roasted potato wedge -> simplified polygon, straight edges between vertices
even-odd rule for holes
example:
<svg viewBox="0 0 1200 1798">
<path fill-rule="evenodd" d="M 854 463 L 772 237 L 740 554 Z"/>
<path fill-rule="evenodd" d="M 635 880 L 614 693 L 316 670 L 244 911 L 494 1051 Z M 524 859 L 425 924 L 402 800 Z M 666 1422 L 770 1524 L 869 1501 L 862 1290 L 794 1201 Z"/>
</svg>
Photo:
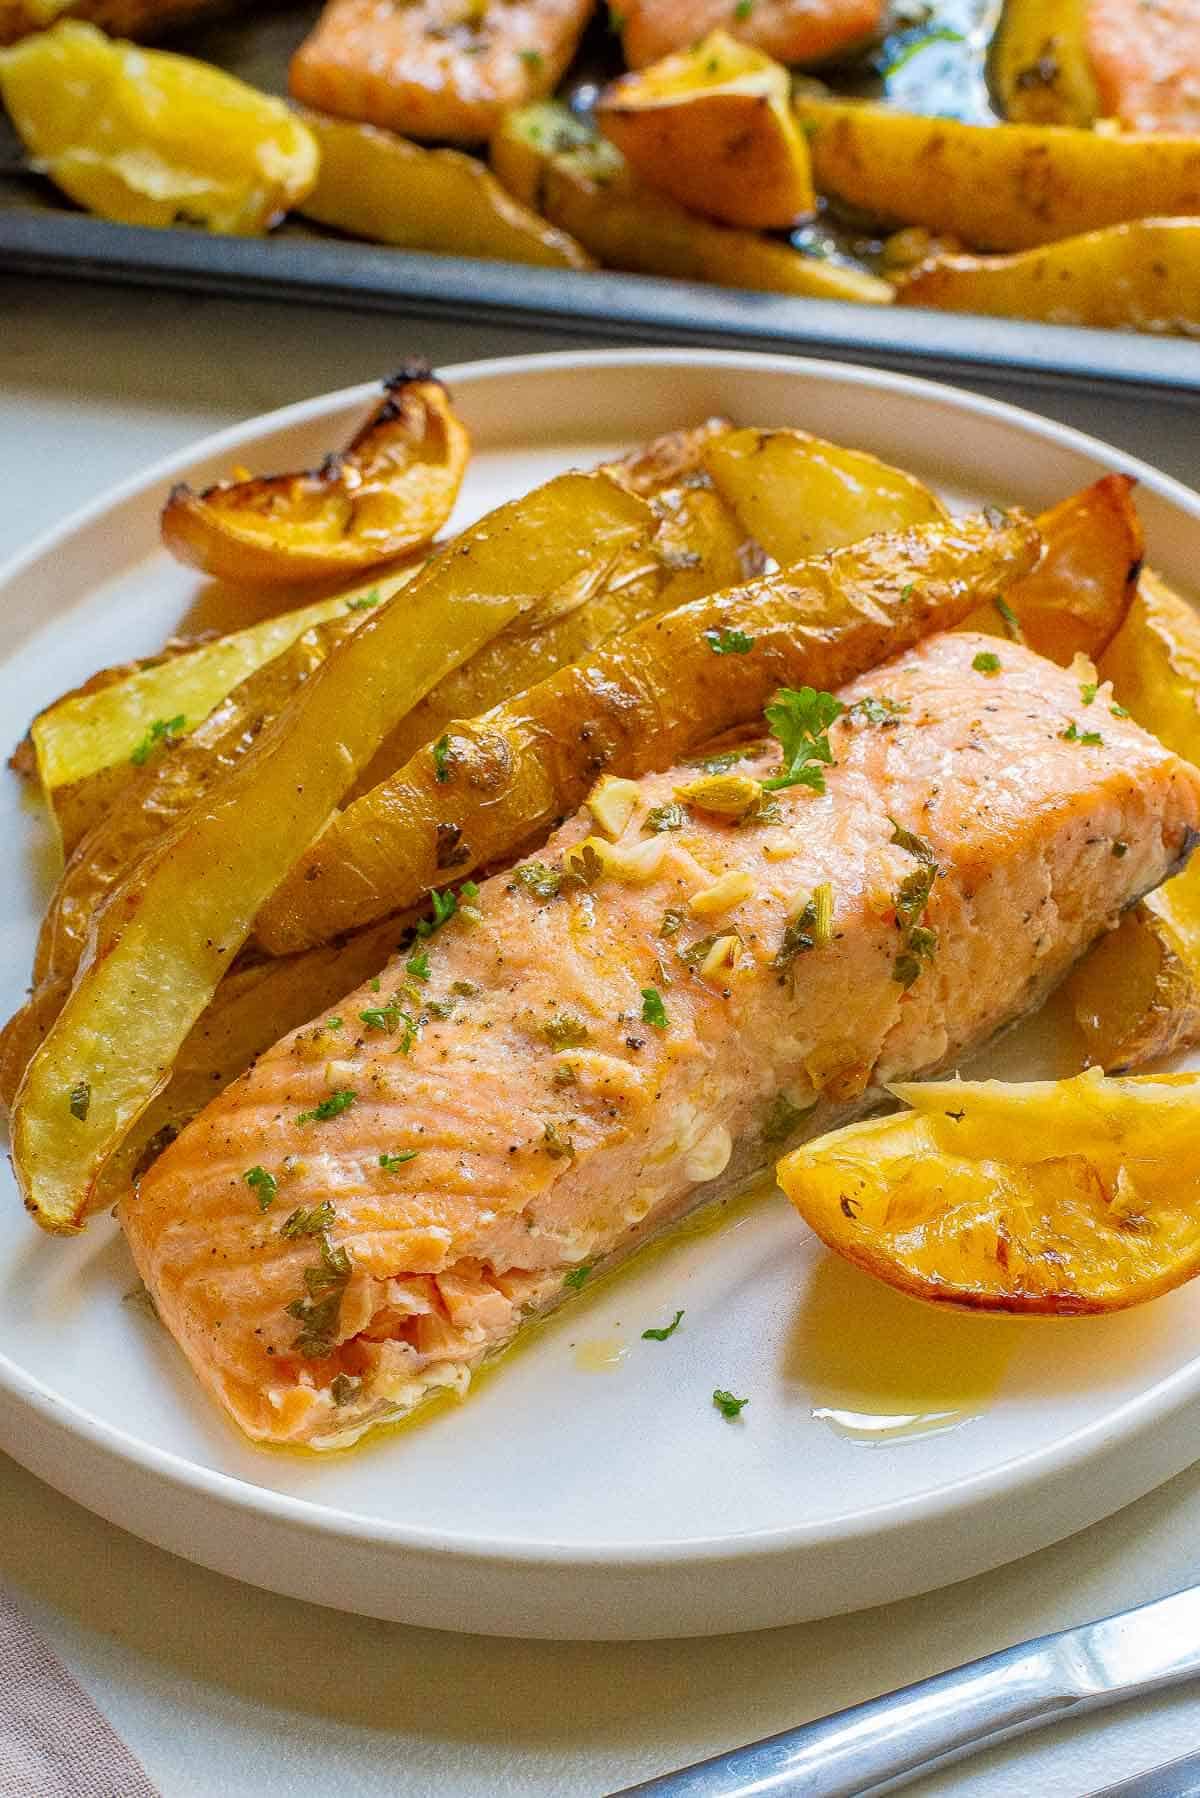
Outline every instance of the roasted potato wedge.
<svg viewBox="0 0 1200 1798">
<path fill-rule="evenodd" d="M 859 270 L 809 256 L 778 241 L 710 222 L 651 189 L 635 175 L 613 144 L 591 137 L 577 119 L 557 103 L 546 102 L 506 115 L 491 147 L 492 166 L 498 178 L 518 199 L 535 204 L 551 222 L 577 239 L 596 259 L 608 267 L 734 287 L 885 304 L 893 300 L 892 286 Z"/>
<path fill-rule="evenodd" d="M 1069 978 L 1065 995 L 1074 1011 L 1091 1059 L 1109 1070 L 1131 1067 L 1200 1042 L 1200 862 L 1195 862 L 1135 907 Z M 1098 674 L 1111 682 L 1114 697 L 1177 754 L 1200 764 L 1200 615 L 1148 569 L 1142 574 L 1130 613 L 1098 664 Z"/>
<path fill-rule="evenodd" d="M 164 545 L 178 559 L 227 582 L 268 586 L 350 576 L 393 560 L 430 543 L 453 509 L 469 458 L 469 439 L 443 385 L 421 364 L 400 370 L 384 383 L 384 398 L 344 450 L 310 472 L 223 483 L 198 494 L 183 484 L 173 490 L 162 513 L 161 528 Z"/>
<path fill-rule="evenodd" d="M 345 809 L 300 860 L 258 917 L 257 940 L 273 953 L 288 953 L 407 906 L 446 880 L 440 848 L 453 831 L 458 875 L 504 856 L 581 802 L 601 769 L 630 777 L 681 758 L 725 729 L 755 719 L 775 688 L 804 683 L 831 689 L 931 632 L 959 622 L 982 588 L 1009 581 L 1031 566 L 1040 548 L 1036 530 L 1017 513 L 1006 519 L 986 518 L 922 526 L 893 536 L 877 536 L 797 567 L 655 617 L 593 655 L 473 720 L 450 727 L 437 754 L 422 749 L 398 774 Z M 750 640 L 748 648 L 720 654 L 720 643 L 731 631 Z"/>
<path fill-rule="evenodd" d="M 605 476 L 567 475 L 488 515 L 433 560 L 402 597 L 377 609 L 297 691 L 283 717 L 210 795 L 166 834 L 97 915 L 73 991 L 25 1074 L 12 1111 L 13 1162 L 26 1203 L 44 1228 L 76 1231 L 94 1203 L 102 1170 L 168 1080 L 181 1045 L 209 1002 L 262 905 L 302 846 L 317 835 L 388 731 L 437 681 L 598 551 L 634 541 L 646 531 L 646 506 Z"/>
<path fill-rule="evenodd" d="M 863 102 L 800 97 L 795 105 L 807 133 L 817 188 L 877 217 L 955 234 L 974 247 L 1001 251 L 1031 248 L 1132 219 L 1177 216 L 1200 217 L 1200 136 L 1108 134 L 1065 127 L 1014 124 L 978 126 L 941 118 L 914 116 Z"/>
<path fill-rule="evenodd" d="M 827 1245 L 887 1283 L 920 1299 L 984 1310 L 1054 1315 L 1107 1312 L 1147 1302 L 1200 1273 L 1200 1217 L 1196 1161 L 1200 1130 L 1200 1076 L 1185 1073 L 1110 1080 L 1093 1070 L 1066 1081 L 1017 1084 L 994 1081 L 907 1083 L 892 1089 L 913 1111 L 850 1126 L 794 1151 L 778 1165 L 779 1182 L 803 1218 Z"/>
<path fill-rule="evenodd" d="M 994 600 L 981 604 L 962 628 L 998 636 L 1010 636 L 1016 629 L 1032 649 L 1065 667 L 1079 654 L 1095 661 L 1111 641 L 1134 602 L 1144 547 L 1142 527 L 1131 497 L 1135 482 L 1126 475 L 1109 475 L 1038 516 L 1036 522 L 1044 544 L 1039 565 L 1002 596 L 1003 612 Z"/>
<path fill-rule="evenodd" d="M 1089 128 L 1100 112 L 1100 103 L 1086 45 L 1087 0 L 1004 0 L 1003 11 L 989 51 L 988 74 L 993 93 L 1003 117 L 1011 122 Z"/>
<path fill-rule="evenodd" d="M 1041 321 L 1181 335 L 1200 335 L 1200 218 L 1141 219 L 1090 232 L 1039 248 L 1002 256 L 943 254 L 919 265 L 898 281 L 897 299 L 904 304 Z"/>
<path fill-rule="evenodd" d="M 169 657 L 154 658 L 111 682 L 94 684 L 64 697 L 35 718 L 30 729 L 40 782 L 69 854 L 148 759 L 153 759 L 170 739 L 187 734 L 248 675 L 280 654 L 306 632 L 330 619 L 361 617 L 410 581 L 421 564 L 413 564 L 341 593 Z"/>
<path fill-rule="evenodd" d="M 595 265 L 583 248 L 507 193 L 478 159 L 453 150 L 428 148 L 376 127 L 307 112 L 301 115 L 321 149 L 317 183 L 297 208 L 310 218 L 359 238 L 407 249 L 585 270 Z"/>
<path fill-rule="evenodd" d="M 675 488 L 691 477 L 702 474 L 704 455 L 710 441 L 733 428 L 729 420 L 721 417 L 712 417 L 693 428 L 664 434 L 637 447 L 616 461 L 603 464 L 606 472 L 630 491 L 649 499 L 666 489 Z"/>
<path fill-rule="evenodd" d="M 66 20 L 0 54 L 0 97 L 35 167 L 82 207 L 121 223 L 166 227 L 180 220 L 226 234 L 261 234 L 309 191 L 317 176 L 318 150 L 311 133 L 280 99 L 260 93 L 211 64 L 110 39 L 90 24 Z"/>
<path fill-rule="evenodd" d="M 795 429 L 763 430 L 752 428 L 725 433 L 705 448 L 704 463 L 718 490 L 749 534 L 784 567 L 854 542 L 873 533 L 942 520 L 947 516 L 939 500 L 913 476 L 869 454 L 834 444 Z"/>
<path fill-rule="evenodd" d="M 595 106 L 596 123 L 641 178 L 682 205 L 724 223 L 750 229 L 786 228 L 813 213 L 815 202 L 807 145 L 792 113 L 790 79 L 785 67 L 718 29 L 693 46 L 640 71 L 622 76 L 603 90 Z"/>
<path fill-rule="evenodd" d="M 0 44 L 7 44 L 45 29 L 56 20 L 67 17 L 96 25 L 113 35 L 124 37 L 157 37 L 170 28 L 187 22 L 200 15 L 223 10 L 222 0 L 0 0 Z"/>
</svg>

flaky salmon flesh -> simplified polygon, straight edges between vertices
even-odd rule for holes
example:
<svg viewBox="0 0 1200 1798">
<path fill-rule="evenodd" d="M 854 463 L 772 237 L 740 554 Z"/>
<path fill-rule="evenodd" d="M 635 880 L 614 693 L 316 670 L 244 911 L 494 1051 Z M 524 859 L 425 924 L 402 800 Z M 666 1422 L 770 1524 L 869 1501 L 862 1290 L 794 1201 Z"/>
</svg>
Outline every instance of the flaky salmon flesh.
<svg viewBox="0 0 1200 1798">
<path fill-rule="evenodd" d="M 800 784 L 769 792 L 754 784 L 780 774 L 780 747 L 770 739 L 602 790 L 531 859 L 467 892 L 456 915 L 317 1022 L 286 1037 L 201 1114 L 154 1164 L 119 1211 L 142 1279 L 202 1381 L 251 1438 L 318 1449 L 345 1445 L 446 1387 L 462 1393 L 481 1364 L 600 1267 L 701 1203 L 728 1193 L 790 1146 L 871 1102 L 882 1082 L 939 1072 L 1037 1004 L 1122 909 L 1182 865 L 1200 825 L 1200 774 L 1112 708 L 1106 687 L 1085 707 L 1079 680 L 1020 646 L 964 633 L 936 636 L 845 688 L 823 794 Z"/>
</svg>

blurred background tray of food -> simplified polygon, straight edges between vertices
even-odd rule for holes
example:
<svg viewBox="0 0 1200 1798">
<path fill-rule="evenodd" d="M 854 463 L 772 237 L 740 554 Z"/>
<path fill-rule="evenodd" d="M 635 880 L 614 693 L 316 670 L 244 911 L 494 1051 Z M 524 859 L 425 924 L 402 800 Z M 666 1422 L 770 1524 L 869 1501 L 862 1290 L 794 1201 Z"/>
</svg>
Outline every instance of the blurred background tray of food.
<svg viewBox="0 0 1200 1798">
<path fill-rule="evenodd" d="M 890 0 L 533 0 L 353 0 L 266 5 L 226 0 L 0 0 L 0 249 L 6 264 L 223 283 L 321 286 L 342 297 L 427 301 L 456 257 L 462 306 L 574 317 L 641 335 L 650 320 L 745 341 L 763 336 L 917 357 L 939 354 L 1067 373 L 1165 380 L 1200 391 L 1200 358 L 1177 340 L 1200 337 L 1200 0 Z M 132 240 L 92 220 L 162 232 Z M 596 279 L 609 273 L 661 278 L 654 283 Z"/>
</svg>

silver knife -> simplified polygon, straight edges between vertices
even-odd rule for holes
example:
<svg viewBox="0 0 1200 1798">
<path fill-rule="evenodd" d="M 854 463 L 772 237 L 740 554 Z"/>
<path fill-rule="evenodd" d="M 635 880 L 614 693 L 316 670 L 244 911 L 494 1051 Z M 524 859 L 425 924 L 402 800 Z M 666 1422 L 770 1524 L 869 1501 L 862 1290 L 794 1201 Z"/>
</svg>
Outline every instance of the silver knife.
<svg viewBox="0 0 1200 1798">
<path fill-rule="evenodd" d="M 829 1716 L 609 1795 L 653 1794 L 655 1798 L 863 1798 L 1024 1732 L 1200 1675 L 1200 1588 L 1190 1588 L 1150 1604 L 1102 1620 L 1034 1639 Z"/>
</svg>

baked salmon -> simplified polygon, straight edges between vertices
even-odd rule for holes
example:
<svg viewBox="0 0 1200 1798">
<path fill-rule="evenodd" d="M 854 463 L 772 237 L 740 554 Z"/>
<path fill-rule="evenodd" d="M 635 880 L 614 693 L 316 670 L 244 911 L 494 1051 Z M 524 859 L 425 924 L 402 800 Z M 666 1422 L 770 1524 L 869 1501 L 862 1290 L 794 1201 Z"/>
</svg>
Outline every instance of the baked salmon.
<svg viewBox="0 0 1200 1798">
<path fill-rule="evenodd" d="M 631 68 L 641 68 L 675 51 L 687 49 L 718 28 L 786 64 L 816 64 L 855 49 L 880 33 L 886 10 L 883 0 L 754 0 L 752 6 L 738 0 L 633 0 L 611 11 L 620 17 L 624 55 Z"/>
<path fill-rule="evenodd" d="M 291 95 L 318 110 L 396 131 L 408 137 L 471 144 L 489 139 L 502 113 L 552 92 L 571 59 L 595 0 L 511 0 L 489 6 L 485 0 L 419 0 L 413 5 L 389 0 L 330 0 L 314 29 L 292 58 L 289 79 Z"/>
<path fill-rule="evenodd" d="M 694 1207 L 731 1191 L 786 1148 L 873 1102 L 882 1081 L 940 1072 L 1039 1001 L 1122 909 L 1182 865 L 1200 828 L 1200 774 L 1111 707 L 1104 687 L 1089 706 L 1077 679 L 1022 647 L 963 632 L 935 637 L 849 685 L 826 736 L 811 688 L 771 717 L 790 758 L 804 740 L 818 761 L 789 760 L 798 782 L 782 786 L 780 743 L 760 740 L 632 782 L 604 783 L 536 856 L 460 895 L 458 912 L 324 1017 L 284 1038 L 179 1135 L 119 1209 L 140 1275 L 201 1380 L 251 1438 L 318 1449 L 345 1445 L 444 1388 L 463 1393 L 476 1369 L 586 1278 Z"/>
<path fill-rule="evenodd" d="M 1085 24 L 1085 41 L 1104 116 L 1117 118 L 1125 129 L 1142 132 L 1200 133 L 1200 0 L 1088 0 Z"/>
</svg>

